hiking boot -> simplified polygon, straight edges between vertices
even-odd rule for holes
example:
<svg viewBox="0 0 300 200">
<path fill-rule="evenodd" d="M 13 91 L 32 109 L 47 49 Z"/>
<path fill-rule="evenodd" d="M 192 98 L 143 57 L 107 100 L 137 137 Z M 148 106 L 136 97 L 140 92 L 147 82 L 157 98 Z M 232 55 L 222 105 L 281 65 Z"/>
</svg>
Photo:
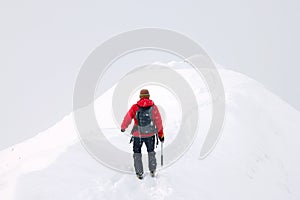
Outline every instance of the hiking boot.
<svg viewBox="0 0 300 200">
<path fill-rule="evenodd" d="M 138 179 L 143 179 L 143 173 L 137 173 L 136 175 Z"/>
<path fill-rule="evenodd" d="M 155 177 L 156 176 L 156 172 L 154 171 L 150 171 L 150 173 L 151 177 Z"/>
</svg>

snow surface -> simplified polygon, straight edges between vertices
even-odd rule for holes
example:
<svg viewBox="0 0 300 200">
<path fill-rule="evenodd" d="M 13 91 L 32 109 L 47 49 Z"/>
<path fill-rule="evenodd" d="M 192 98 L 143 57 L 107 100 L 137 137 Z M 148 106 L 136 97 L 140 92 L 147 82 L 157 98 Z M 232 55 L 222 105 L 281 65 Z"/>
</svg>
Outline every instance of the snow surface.
<svg viewBox="0 0 300 200">
<path fill-rule="evenodd" d="M 110 169 L 100 164 L 87 153 L 79 141 L 71 113 L 54 126 L 30 139 L 6 149 L 0 152 L 0 200 L 67 200 L 130 199 L 159 200 L 166 199 L 241 200 L 251 200 L 255 199 L 272 200 L 300 199 L 300 158 L 299 135 L 300 113 L 266 89 L 259 83 L 241 74 L 223 69 L 219 70 L 225 88 L 226 98 L 226 119 L 221 138 L 212 153 L 204 160 L 198 160 L 202 143 L 210 123 L 211 106 L 209 96 L 203 84 L 195 72 L 190 69 L 176 69 L 191 84 L 198 99 L 199 109 L 199 133 L 193 144 L 186 154 L 170 167 L 160 170 L 156 178 L 151 178 L 148 174 L 143 181 L 137 179 L 133 174 L 124 174 Z M 100 125 L 104 127 L 103 131 L 112 144 L 125 151 L 131 152 L 131 147 L 128 143 L 128 136 L 121 134 L 118 127 L 113 120 L 107 117 L 103 117 L 103 113 L 111 113 L 111 98 L 114 86 L 95 101 L 96 115 Z M 154 92 L 152 96 L 156 103 L 164 108 L 165 123 L 166 145 L 170 144 L 175 137 L 181 120 L 179 116 L 178 104 L 172 95 L 166 92 L 164 98 Z M 138 100 L 132 97 L 129 104 Z M 147 163 L 144 163 L 146 169 Z"/>
</svg>

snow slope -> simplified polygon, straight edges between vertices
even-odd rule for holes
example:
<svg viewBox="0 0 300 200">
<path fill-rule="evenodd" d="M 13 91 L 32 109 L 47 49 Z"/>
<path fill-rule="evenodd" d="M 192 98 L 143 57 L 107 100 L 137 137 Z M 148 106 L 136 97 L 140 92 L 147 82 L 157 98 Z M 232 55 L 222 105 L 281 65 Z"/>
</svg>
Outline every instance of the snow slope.
<svg viewBox="0 0 300 200">
<path fill-rule="evenodd" d="M 61 200 L 70 199 L 74 200 L 119 199 L 192 199 L 215 200 L 225 199 L 248 200 L 258 199 L 267 200 L 300 199 L 300 158 L 299 135 L 300 113 L 252 79 L 238 73 L 221 69 L 220 74 L 224 83 L 226 95 L 226 119 L 222 136 L 214 150 L 205 160 L 198 159 L 202 143 L 209 124 L 211 108 L 209 97 L 206 91 L 199 86 L 195 86 L 194 90 L 198 97 L 200 120 L 199 134 L 188 152 L 173 165 L 160 171 L 158 177 L 154 179 L 148 176 L 141 181 L 131 174 L 123 174 L 110 169 L 100 164 L 89 155 L 80 144 L 71 113 L 54 126 L 30 139 L 0 152 L 0 198 L 6 200 Z M 113 144 L 126 151 L 131 152 L 131 148 L 128 144 L 128 136 L 120 134 L 119 130 L 109 118 L 103 118 L 99 112 L 110 112 L 106 103 L 111 102 L 113 87 L 96 101 L 96 114 L 100 124 L 106 127 L 106 135 Z M 166 146 L 174 139 L 180 118 L 165 109 L 166 120 L 165 124 Z M 199 79 L 192 70 L 177 69 L 188 81 L 195 81 Z M 170 96 L 163 98 L 154 98 L 163 106 L 174 97 Z M 134 103 L 136 99 L 129 101 Z"/>
</svg>

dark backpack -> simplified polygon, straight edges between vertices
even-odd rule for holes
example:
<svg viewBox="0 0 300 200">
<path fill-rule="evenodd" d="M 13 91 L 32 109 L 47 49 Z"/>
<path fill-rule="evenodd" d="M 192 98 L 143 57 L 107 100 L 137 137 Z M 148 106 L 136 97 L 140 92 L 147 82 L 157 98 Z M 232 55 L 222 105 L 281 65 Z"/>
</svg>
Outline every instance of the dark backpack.
<svg viewBox="0 0 300 200">
<path fill-rule="evenodd" d="M 154 125 L 152 117 L 153 106 L 145 107 L 140 107 L 139 105 L 139 109 L 136 113 L 136 118 L 138 122 L 138 129 L 141 134 L 155 133 L 156 131 L 155 125 Z"/>
</svg>

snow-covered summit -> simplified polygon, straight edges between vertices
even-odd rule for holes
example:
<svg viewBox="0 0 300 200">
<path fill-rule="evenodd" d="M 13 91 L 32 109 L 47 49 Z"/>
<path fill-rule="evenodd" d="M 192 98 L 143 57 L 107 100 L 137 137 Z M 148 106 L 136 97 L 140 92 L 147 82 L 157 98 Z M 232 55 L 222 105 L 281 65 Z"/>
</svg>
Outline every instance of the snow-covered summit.
<svg viewBox="0 0 300 200">
<path fill-rule="evenodd" d="M 300 199 L 300 158 L 299 135 L 300 113 L 266 89 L 260 84 L 246 76 L 229 70 L 219 69 L 220 74 L 223 81 L 226 95 L 226 120 L 221 138 L 212 153 L 204 160 L 198 159 L 205 132 L 209 124 L 210 103 L 207 94 L 200 88 L 195 88 L 195 92 L 199 99 L 200 128 L 198 136 L 189 151 L 173 165 L 159 172 L 158 177 L 154 179 L 148 176 L 143 181 L 137 180 L 135 176 L 114 171 L 102 165 L 92 158 L 80 144 L 71 113 L 54 126 L 30 139 L 6 149 L 0 152 L 0 198 L 7 200 L 28 200 L 37 199 L 41 200 L 90 199 L 190 199 L 211 199 L 215 200 L 226 199 L 261 199 L 265 200 Z M 108 136 L 113 144 L 126 151 L 132 151 L 128 143 L 128 137 L 120 133 L 118 127 L 109 119 L 102 118 L 100 112 L 111 112 L 108 108 L 103 107 L 103 102 L 109 102 L 113 92 L 113 87 L 95 101 L 96 114 L 100 124 L 106 125 Z M 165 125 L 166 143 L 171 141 L 175 136 L 170 134 L 172 128 L 177 127 L 179 118 L 169 118 Z M 179 73 L 188 80 L 196 80 L 200 78 L 191 70 L 177 69 Z M 158 99 L 163 106 L 164 100 L 169 101 L 172 97 Z"/>
</svg>

